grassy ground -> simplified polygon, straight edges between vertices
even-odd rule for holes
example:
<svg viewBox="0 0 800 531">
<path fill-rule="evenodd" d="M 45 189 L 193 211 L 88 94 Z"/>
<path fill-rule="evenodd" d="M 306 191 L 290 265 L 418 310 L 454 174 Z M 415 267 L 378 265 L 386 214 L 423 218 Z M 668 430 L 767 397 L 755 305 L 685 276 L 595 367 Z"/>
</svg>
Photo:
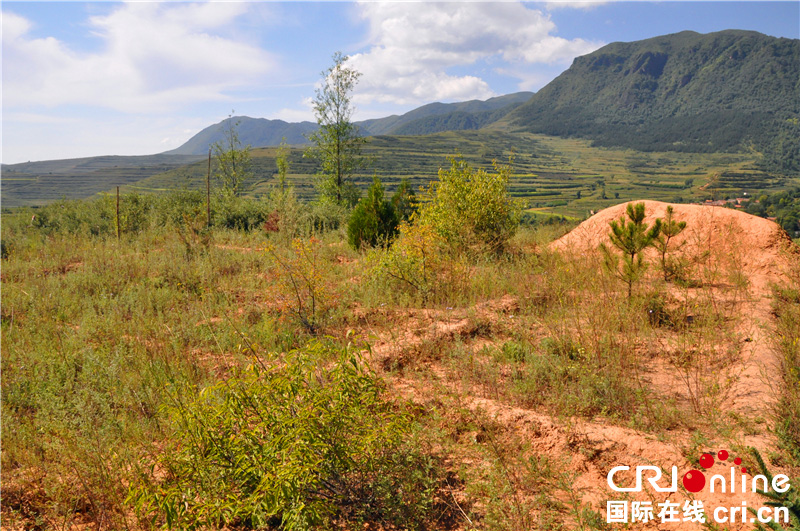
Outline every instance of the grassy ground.
<svg viewBox="0 0 800 531">
<path fill-rule="evenodd" d="M 154 206 L 117 239 L 104 202 L 54 207 L 47 226 L 32 224 L 29 211 L 3 215 L 2 314 L 3 527 L 11 529 L 67 529 L 82 523 L 98 529 L 145 529 L 171 522 L 178 528 L 202 513 L 204 526 L 225 521 L 232 528 L 275 527 L 292 514 L 307 514 L 295 504 L 274 514 L 259 505 L 261 519 L 236 512 L 224 502 L 278 481 L 265 474 L 255 487 L 208 456 L 253 456 L 252 443 L 266 456 L 270 428 L 251 439 L 248 434 L 269 425 L 252 401 L 265 399 L 235 391 L 255 370 L 280 386 L 295 381 L 285 375 L 296 368 L 301 388 L 311 391 L 342 384 L 348 393 L 325 396 L 321 407 L 335 403 L 349 424 L 327 424 L 314 430 L 356 429 L 374 415 L 395 431 L 364 428 L 374 446 L 339 448 L 356 442 L 332 435 L 308 439 L 308 446 L 342 458 L 323 488 L 311 480 L 330 461 L 299 462 L 274 474 L 286 474 L 287 493 L 301 483 L 305 503 L 319 511 L 320 528 L 402 528 L 402 508 L 414 504 L 416 527 L 432 529 L 604 529 L 605 488 L 586 479 L 602 478 L 622 450 L 600 445 L 597 433 L 604 430 L 665 448 L 684 447 L 683 459 L 692 459 L 700 448 L 741 444 L 747 436 L 777 434 L 780 445 L 770 456 L 770 463 L 798 474 L 796 357 L 797 283 L 787 282 L 776 297 L 785 382 L 774 390 L 781 406 L 767 419 L 739 418 L 722 409 L 727 384 L 705 377 L 701 368 L 736 363 L 742 351 L 740 287 L 693 286 L 678 293 L 654 275 L 638 285 L 630 303 L 621 283 L 590 258 L 555 254 L 546 245 L 570 227 L 549 224 L 521 230 L 502 256 L 474 256 L 442 261 L 437 296 L 422 300 L 420 293 L 376 273 L 374 256 L 347 248 L 343 229 L 307 234 L 203 228 L 187 216 L 171 216 Z M 403 492 L 403 484 L 427 495 L 411 499 L 384 495 L 376 513 L 363 509 L 364 494 L 354 486 L 369 483 L 377 493 Z M 298 427 L 287 440 L 302 440 L 304 395 L 300 393 L 280 425 Z M 676 393 L 658 386 L 654 360 L 681 376 Z M 374 384 L 379 391 L 369 412 L 337 397 L 366 392 Z M 330 367 L 347 367 L 336 352 L 360 352 L 354 362 L 366 371 L 346 378 Z M 236 428 L 219 423 L 222 405 L 247 419 Z M 575 141 L 569 151 L 575 161 L 596 152 Z M 669 177 L 678 184 L 693 163 L 689 157 Z M 560 161 L 551 171 L 578 171 L 574 162 Z M 179 477 L 199 473 L 196 486 L 180 486 Z M 627 167 L 630 155 L 619 152 L 612 166 Z M 627 172 L 606 184 L 624 189 Z M 575 177 L 588 190 L 594 177 Z M 669 345 L 695 345 L 679 352 Z"/>
</svg>

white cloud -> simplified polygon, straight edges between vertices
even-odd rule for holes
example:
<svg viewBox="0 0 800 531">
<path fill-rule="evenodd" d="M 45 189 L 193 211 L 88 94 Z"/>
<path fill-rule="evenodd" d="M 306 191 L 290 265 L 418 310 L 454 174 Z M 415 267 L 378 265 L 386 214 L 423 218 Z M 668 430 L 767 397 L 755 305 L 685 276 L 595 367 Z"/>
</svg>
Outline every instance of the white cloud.
<svg viewBox="0 0 800 531">
<path fill-rule="evenodd" d="M 442 100 L 484 99 L 495 95 L 486 81 L 473 75 L 458 75 L 448 72 L 455 68 L 473 65 L 479 62 L 494 63 L 502 61 L 516 66 L 515 70 L 537 64 L 568 64 L 575 57 L 595 50 L 601 45 L 580 39 L 568 40 L 554 35 L 555 25 L 546 14 L 519 3 L 376 3 L 360 3 L 361 14 L 370 27 L 369 42 L 371 46 L 367 52 L 351 56 L 352 66 L 364 74 L 357 90 L 356 103 L 385 102 L 411 104 Z"/>
<path fill-rule="evenodd" d="M 274 67 L 274 59 L 258 47 L 224 34 L 226 26 L 246 12 L 247 4 L 234 3 L 181 4 L 132 3 L 123 5 L 105 16 L 91 17 L 88 22 L 91 32 L 103 41 L 102 49 L 88 53 L 75 51 L 55 38 L 33 38 L 28 35 L 31 25 L 26 19 L 10 12 L 3 12 L 3 98 L 5 107 L 54 107 L 66 104 L 79 104 L 104 107 L 129 112 L 157 111 L 200 101 L 226 99 L 226 92 L 261 78 Z"/>
<path fill-rule="evenodd" d="M 551 0 L 547 2 L 547 8 L 550 10 L 561 8 L 593 9 L 594 8 L 601 5 L 608 4 L 611 0 Z"/>
<path fill-rule="evenodd" d="M 273 114 L 273 119 L 278 119 L 290 122 L 298 122 L 307 121 L 316 122 L 316 118 L 313 109 L 313 102 L 311 97 L 307 97 L 302 99 L 299 103 L 300 108 L 284 108 Z"/>
</svg>

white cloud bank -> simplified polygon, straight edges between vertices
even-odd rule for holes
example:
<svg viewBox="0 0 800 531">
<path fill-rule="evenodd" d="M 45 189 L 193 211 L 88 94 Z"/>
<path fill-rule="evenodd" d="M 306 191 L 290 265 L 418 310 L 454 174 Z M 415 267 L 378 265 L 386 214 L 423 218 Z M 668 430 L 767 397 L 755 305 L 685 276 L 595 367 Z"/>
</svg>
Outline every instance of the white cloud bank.
<svg viewBox="0 0 800 531">
<path fill-rule="evenodd" d="M 495 95 L 487 82 L 478 76 L 447 73 L 451 69 L 483 63 L 497 64 L 497 73 L 519 72 L 522 87 L 531 76 L 530 66 L 539 63 L 550 64 L 568 64 L 574 57 L 591 52 L 603 44 L 578 39 L 568 40 L 551 34 L 557 29 L 551 19 L 542 12 L 519 3 L 431 3 L 372 2 L 360 4 L 360 13 L 370 28 L 369 51 L 351 56 L 351 64 L 363 74 L 357 90 L 356 102 L 368 104 L 374 102 L 406 105 L 446 100 L 484 99 Z"/>
<path fill-rule="evenodd" d="M 225 92 L 248 85 L 274 68 L 274 58 L 258 47 L 223 34 L 226 27 L 235 19 L 245 14 L 249 6 L 243 3 L 171 4 L 133 3 L 123 5 L 107 15 L 89 18 L 89 30 L 102 41 L 101 49 L 91 52 L 77 52 L 55 38 L 34 38 L 29 35 L 32 23 L 8 10 L 3 12 L 2 36 L 3 56 L 3 99 L 5 108 L 50 107 L 73 104 L 99 106 L 131 113 L 154 112 L 201 101 L 225 99 Z"/>
</svg>

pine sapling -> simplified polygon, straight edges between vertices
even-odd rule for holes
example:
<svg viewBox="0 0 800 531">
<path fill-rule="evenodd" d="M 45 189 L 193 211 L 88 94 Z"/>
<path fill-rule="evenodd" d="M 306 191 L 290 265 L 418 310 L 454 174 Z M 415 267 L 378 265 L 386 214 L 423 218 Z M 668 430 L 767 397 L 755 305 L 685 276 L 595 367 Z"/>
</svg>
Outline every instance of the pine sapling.
<svg viewBox="0 0 800 531">
<path fill-rule="evenodd" d="M 672 206 L 668 206 L 666 212 L 666 218 L 661 221 L 661 226 L 659 235 L 653 240 L 653 244 L 660 254 L 660 263 L 664 276 L 664 280 L 668 281 L 675 276 L 679 270 L 679 267 L 675 260 L 671 260 L 668 255 L 670 241 L 684 230 L 687 224 L 685 221 L 676 222 L 674 218 L 674 210 Z"/>
<path fill-rule="evenodd" d="M 644 273 L 647 266 L 643 258 L 643 251 L 654 242 L 661 230 L 661 219 L 656 219 L 651 227 L 644 223 L 645 213 L 645 203 L 628 203 L 626 211 L 628 221 L 624 216 L 610 222 L 611 231 L 609 235 L 612 244 L 622 252 L 622 265 L 620 269 L 620 257 L 616 256 L 604 243 L 600 246 L 605 258 L 605 266 L 616 276 L 625 282 L 628 287 L 628 300 L 632 298 L 632 286 Z"/>
</svg>

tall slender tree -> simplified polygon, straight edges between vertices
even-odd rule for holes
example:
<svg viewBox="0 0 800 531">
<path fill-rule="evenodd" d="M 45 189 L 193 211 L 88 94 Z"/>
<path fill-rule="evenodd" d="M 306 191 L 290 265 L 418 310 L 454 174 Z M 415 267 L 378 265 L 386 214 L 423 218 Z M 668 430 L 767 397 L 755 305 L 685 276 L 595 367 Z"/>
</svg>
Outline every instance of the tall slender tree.
<svg viewBox="0 0 800 531">
<path fill-rule="evenodd" d="M 224 139 L 213 144 L 213 149 L 217 163 L 216 176 L 221 181 L 223 194 L 237 197 L 241 191 L 241 187 L 244 181 L 253 177 L 251 166 L 250 145 L 242 146 L 237 130 L 240 122 L 233 115 L 233 110 L 225 122 L 222 132 Z"/>
<path fill-rule="evenodd" d="M 361 74 L 354 69 L 347 66 L 348 57 L 337 51 L 333 56 L 334 65 L 321 74 L 323 78 L 322 86 L 317 89 L 313 104 L 319 129 L 308 137 L 313 145 L 307 150 L 307 155 L 320 161 L 322 166 L 321 173 L 318 177 L 318 188 L 322 198 L 334 201 L 338 205 L 356 203 L 359 194 L 351 180 L 355 171 L 364 166 L 365 162 L 361 149 L 367 140 L 360 135 L 358 127 L 350 120 L 355 109 L 350 98 Z"/>
</svg>

